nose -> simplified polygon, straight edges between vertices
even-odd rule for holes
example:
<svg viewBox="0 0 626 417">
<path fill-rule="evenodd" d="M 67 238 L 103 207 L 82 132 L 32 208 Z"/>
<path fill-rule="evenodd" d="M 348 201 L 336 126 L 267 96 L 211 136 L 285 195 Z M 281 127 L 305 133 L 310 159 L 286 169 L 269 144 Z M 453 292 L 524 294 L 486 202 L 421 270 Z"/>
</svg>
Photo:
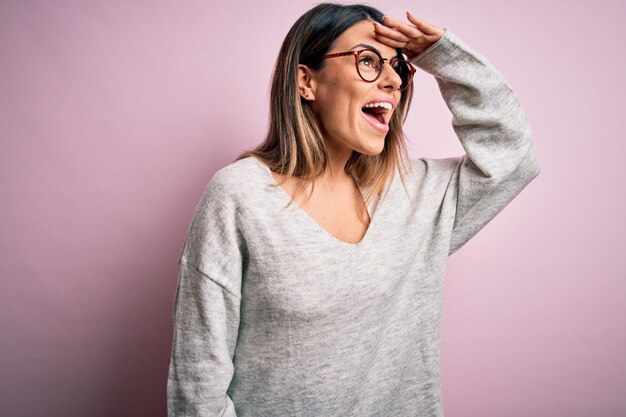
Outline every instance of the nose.
<svg viewBox="0 0 626 417">
<path fill-rule="evenodd" d="M 381 88 L 389 89 L 394 90 L 398 90 L 402 84 L 402 80 L 396 71 L 392 67 L 389 63 L 388 59 L 385 59 L 382 68 L 382 72 L 378 81 Z"/>
</svg>

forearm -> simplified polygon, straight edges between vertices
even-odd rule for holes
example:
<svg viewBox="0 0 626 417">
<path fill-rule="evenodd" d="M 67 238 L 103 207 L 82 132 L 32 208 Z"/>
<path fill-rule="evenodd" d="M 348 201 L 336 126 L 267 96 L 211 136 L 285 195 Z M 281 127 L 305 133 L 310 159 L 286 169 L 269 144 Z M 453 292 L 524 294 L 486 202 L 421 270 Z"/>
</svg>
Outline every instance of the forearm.
<svg viewBox="0 0 626 417">
<path fill-rule="evenodd" d="M 513 173 L 523 173 L 530 179 L 538 174 L 539 168 L 532 142 L 532 129 L 515 93 L 498 70 L 493 67 L 486 58 L 474 51 L 453 33 L 447 30 L 444 36 L 437 42 L 412 60 L 414 64 L 435 77 L 444 100 L 453 115 L 452 124 L 456 134 L 467 153 L 467 165 L 471 164 L 483 177 L 501 179 Z"/>
</svg>

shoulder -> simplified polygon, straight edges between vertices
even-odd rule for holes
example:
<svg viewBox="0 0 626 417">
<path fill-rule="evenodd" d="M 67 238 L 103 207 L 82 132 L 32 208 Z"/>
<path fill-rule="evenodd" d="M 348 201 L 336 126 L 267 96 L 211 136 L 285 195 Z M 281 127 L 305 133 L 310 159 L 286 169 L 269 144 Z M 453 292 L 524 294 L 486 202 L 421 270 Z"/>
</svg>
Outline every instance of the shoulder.
<svg viewBox="0 0 626 417">
<path fill-rule="evenodd" d="M 216 171 L 210 182 L 223 187 L 244 186 L 247 184 L 256 183 L 258 180 L 263 179 L 263 167 L 261 162 L 252 157 L 247 157 L 231 163 Z"/>
<path fill-rule="evenodd" d="M 216 171 L 206 187 L 206 192 L 218 194 L 222 197 L 236 199 L 247 195 L 251 192 L 257 192 L 270 182 L 268 181 L 269 171 L 255 157 L 247 157 L 231 163 Z"/>
<path fill-rule="evenodd" d="M 229 215 L 257 204 L 262 204 L 266 200 L 269 189 L 271 175 L 267 167 L 253 157 L 248 157 L 231 163 L 217 170 L 206 185 L 201 198 L 196 207 L 196 216 L 217 215 Z"/>
<path fill-rule="evenodd" d="M 201 197 L 194 210 L 191 228 L 191 235 L 199 234 L 200 236 L 208 230 L 223 230 L 224 234 L 228 230 L 235 230 L 238 217 L 263 199 L 263 166 L 251 156 L 231 163 L 217 170 L 206 185 Z M 197 240 L 202 240 L 199 236 Z"/>
</svg>

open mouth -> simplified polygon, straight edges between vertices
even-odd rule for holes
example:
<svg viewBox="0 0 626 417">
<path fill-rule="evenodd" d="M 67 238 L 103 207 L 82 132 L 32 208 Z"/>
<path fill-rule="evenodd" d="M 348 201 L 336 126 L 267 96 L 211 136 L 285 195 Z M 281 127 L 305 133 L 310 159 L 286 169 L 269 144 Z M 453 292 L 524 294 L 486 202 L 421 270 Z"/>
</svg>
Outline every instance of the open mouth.
<svg viewBox="0 0 626 417">
<path fill-rule="evenodd" d="M 362 107 L 362 111 L 366 116 L 375 119 L 379 123 L 383 124 L 387 124 L 386 115 L 391 109 L 392 105 L 390 103 L 382 102 L 375 103 L 370 103 Z"/>
</svg>

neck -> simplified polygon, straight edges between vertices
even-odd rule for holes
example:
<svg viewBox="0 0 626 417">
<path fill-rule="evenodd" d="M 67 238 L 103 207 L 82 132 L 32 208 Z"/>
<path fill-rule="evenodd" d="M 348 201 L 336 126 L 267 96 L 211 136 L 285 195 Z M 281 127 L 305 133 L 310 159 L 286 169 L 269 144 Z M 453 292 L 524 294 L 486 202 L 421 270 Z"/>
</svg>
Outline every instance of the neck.
<svg viewBox="0 0 626 417">
<path fill-rule="evenodd" d="M 354 177 L 344 172 L 345 166 L 352 152 L 352 149 L 346 148 L 339 149 L 333 146 L 329 146 L 329 142 L 327 145 L 328 161 L 329 163 L 322 177 L 322 186 L 327 189 L 332 189 L 345 184 L 347 182 L 352 182 Z"/>
</svg>

